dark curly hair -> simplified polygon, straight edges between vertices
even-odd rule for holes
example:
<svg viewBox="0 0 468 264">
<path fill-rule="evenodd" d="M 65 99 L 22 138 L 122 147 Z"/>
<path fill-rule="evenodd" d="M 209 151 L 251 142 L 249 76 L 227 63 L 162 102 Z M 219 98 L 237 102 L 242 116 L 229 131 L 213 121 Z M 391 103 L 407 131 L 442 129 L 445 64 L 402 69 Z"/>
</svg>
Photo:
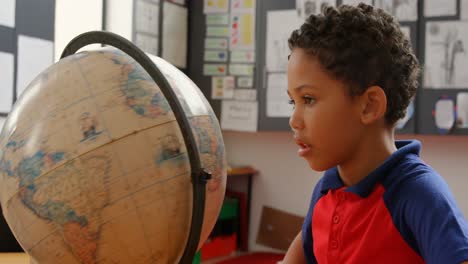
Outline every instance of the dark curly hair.
<svg viewBox="0 0 468 264">
<path fill-rule="evenodd" d="M 387 123 L 392 125 L 405 115 L 407 106 L 417 90 L 420 67 L 418 61 L 412 50 L 410 42 L 403 34 L 396 19 L 381 9 L 361 3 L 357 6 L 342 5 L 336 8 L 330 6 L 323 9 L 322 14 L 309 16 L 303 25 L 292 33 L 288 41 L 290 49 L 301 48 L 318 59 L 322 66 L 326 69 L 337 79 L 349 83 L 350 96 L 362 95 L 369 86 L 378 85 L 384 90 L 387 98 L 387 110 L 385 116 Z"/>
</svg>

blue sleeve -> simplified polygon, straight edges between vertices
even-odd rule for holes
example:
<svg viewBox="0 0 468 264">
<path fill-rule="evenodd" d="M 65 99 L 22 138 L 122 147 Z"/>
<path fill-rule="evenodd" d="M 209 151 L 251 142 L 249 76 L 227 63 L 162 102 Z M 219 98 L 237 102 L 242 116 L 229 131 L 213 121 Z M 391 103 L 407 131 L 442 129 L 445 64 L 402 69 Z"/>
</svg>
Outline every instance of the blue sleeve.
<svg viewBox="0 0 468 264">
<path fill-rule="evenodd" d="M 317 261 L 314 255 L 313 251 L 312 228 L 312 219 L 313 209 L 316 203 L 321 196 L 320 194 L 321 184 L 323 178 L 321 178 L 315 187 L 312 196 L 310 204 L 307 215 L 304 221 L 302 228 L 302 234 L 303 248 L 306 259 L 308 264 L 317 264 Z"/>
<path fill-rule="evenodd" d="M 460 263 L 468 259 L 468 227 L 467 223 L 455 201 L 446 182 L 439 175 L 434 172 L 427 172 L 407 182 L 399 194 L 404 198 L 400 208 L 408 228 L 408 231 L 412 233 L 413 247 L 417 247 L 420 254 L 428 264 L 437 263 Z"/>
</svg>

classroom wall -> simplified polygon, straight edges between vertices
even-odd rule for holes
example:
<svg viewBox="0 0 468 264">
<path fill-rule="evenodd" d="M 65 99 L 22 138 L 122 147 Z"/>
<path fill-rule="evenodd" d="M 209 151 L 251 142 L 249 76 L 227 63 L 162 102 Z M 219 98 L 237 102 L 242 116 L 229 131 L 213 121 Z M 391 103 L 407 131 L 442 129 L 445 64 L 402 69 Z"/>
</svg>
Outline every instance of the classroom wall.
<svg viewBox="0 0 468 264">
<path fill-rule="evenodd" d="M 313 187 L 322 174 L 311 170 L 305 161 L 296 154 L 297 148 L 292 139 L 292 132 L 262 132 L 258 133 L 224 132 L 224 137 L 227 153 L 228 161 L 232 164 L 242 165 L 247 164 L 254 166 L 261 173 L 254 177 L 253 181 L 249 241 L 249 247 L 253 250 L 271 250 L 255 243 L 260 221 L 262 206 L 270 206 L 294 214 L 305 216 Z M 445 178 L 465 216 L 468 217 L 468 170 L 465 166 L 468 162 L 468 136 L 434 136 L 406 135 L 397 137 L 401 139 L 412 138 L 420 140 L 423 145 L 421 156 L 423 160 L 434 168 Z"/>
<path fill-rule="evenodd" d="M 232 164 L 240 165 L 245 164 L 254 166 L 261 173 L 253 179 L 253 192 L 250 223 L 249 245 L 252 250 L 268 249 L 255 243 L 262 207 L 265 205 L 299 215 L 305 215 L 312 190 L 321 174 L 310 170 L 306 162 L 296 155 L 297 148 L 292 139 L 292 134 L 288 132 L 266 132 L 256 133 L 224 132 L 228 161 Z M 468 136 L 418 136 L 410 136 L 423 142 L 422 158 L 436 169 L 447 181 L 465 215 L 468 216 L 468 176 L 465 167 L 468 161 Z M 132 23 L 131 14 L 133 0 L 108 0 L 107 5 L 107 19 L 106 28 L 131 40 Z M 98 26 L 100 15 L 91 15 L 99 10 L 88 10 L 84 9 L 85 4 L 95 0 L 86 0 L 81 7 L 81 11 L 75 10 L 66 14 L 70 15 L 87 13 L 86 20 L 80 15 L 79 23 L 94 20 L 93 25 Z M 72 34 L 63 33 L 63 37 L 56 35 L 56 54 L 60 53 Z M 63 13 L 56 20 L 59 25 L 57 29 L 61 32 L 65 32 L 63 28 L 77 26 L 69 21 Z M 57 0 L 58 9 L 65 2 L 70 0 Z M 3 124 L 4 118 L 0 117 L 0 128 Z M 91 24 L 88 29 L 93 29 Z"/>
<path fill-rule="evenodd" d="M 132 17 L 133 13 L 133 0 L 107 0 L 106 7 L 106 17 L 105 30 L 113 32 L 117 34 L 130 40 L 132 39 L 132 35 L 133 19 Z"/>
<path fill-rule="evenodd" d="M 78 1 L 62 0 L 56 0 L 55 19 L 55 61 L 58 61 L 63 50 L 68 43 L 75 37 L 82 33 L 89 31 L 102 29 L 103 0 L 82 0 Z M 98 47 L 101 45 L 89 45 L 85 49 Z"/>
</svg>

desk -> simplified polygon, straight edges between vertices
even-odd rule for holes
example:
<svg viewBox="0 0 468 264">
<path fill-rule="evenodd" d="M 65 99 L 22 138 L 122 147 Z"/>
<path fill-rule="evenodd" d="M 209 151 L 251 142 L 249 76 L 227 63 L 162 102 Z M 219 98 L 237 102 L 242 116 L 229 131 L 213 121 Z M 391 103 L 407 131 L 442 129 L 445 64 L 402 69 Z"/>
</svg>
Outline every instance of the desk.
<svg viewBox="0 0 468 264">
<path fill-rule="evenodd" d="M 25 253 L 0 253 L 0 264 L 30 264 L 30 260 L 29 256 Z"/>
<path fill-rule="evenodd" d="M 242 208 L 242 204 L 240 204 L 241 211 L 240 214 L 240 228 L 241 230 L 239 238 L 239 243 L 241 251 L 248 251 L 248 232 L 250 213 L 251 206 L 252 182 L 252 177 L 258 174 L 257 170 L 250 166 L 240 166 L 238 167 L 229 167 L 227 174 L 227 189 L 226 193 L 236 196 L 242 196 L 242 193 L 245 193 L 246 198 L 247 202 L 245 211 Z M 234 183 L 238 178 L 244 181 L 247 180 L 247 191 L 238 188 L 234 188 Z"/>
</svg>

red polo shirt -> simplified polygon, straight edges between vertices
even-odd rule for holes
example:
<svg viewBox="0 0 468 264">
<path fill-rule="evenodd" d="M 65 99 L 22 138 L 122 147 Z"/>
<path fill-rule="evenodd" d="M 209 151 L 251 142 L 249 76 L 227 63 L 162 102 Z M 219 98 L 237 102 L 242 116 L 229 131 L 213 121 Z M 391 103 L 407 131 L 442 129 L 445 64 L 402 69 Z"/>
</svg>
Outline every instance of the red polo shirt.
<svg viewBox="0 0 468 264">
<path fill-rule="evenodd" d="M 420 143 L 416 141 L 401 141 L 396 143 L 398 150 L 380 166 L 357 184 L 349 187 L 344 186 L 336 168 L 328 170 L 315 187 L 312 197 L 312 201 L 302 230 L 304 250 L 308 263 L 376 263 L 459 263 L 468 259 L 468 225 L 443 179 L 431 168 L 419 159 Z"/>
</svg>

